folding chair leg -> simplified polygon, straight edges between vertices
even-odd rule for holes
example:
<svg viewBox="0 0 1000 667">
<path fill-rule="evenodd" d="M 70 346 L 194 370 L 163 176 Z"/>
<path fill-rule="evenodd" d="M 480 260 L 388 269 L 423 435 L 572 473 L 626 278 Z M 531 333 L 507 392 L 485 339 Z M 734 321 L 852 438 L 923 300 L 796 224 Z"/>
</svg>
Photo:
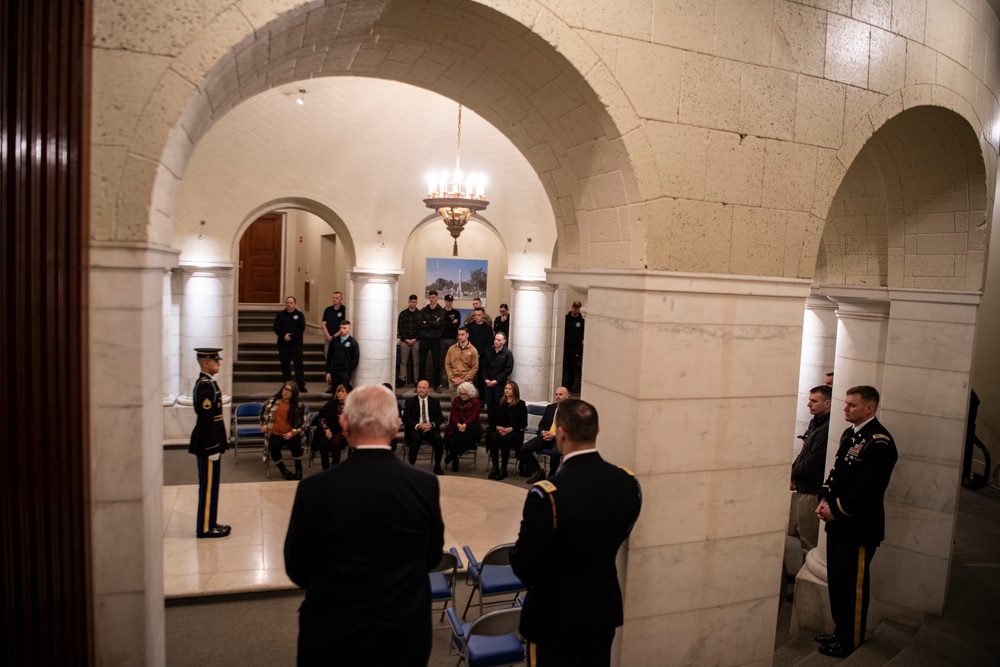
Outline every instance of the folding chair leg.
<svg viewBox="0 0 1000 667">
<path fill-rule="evenodd" d="M 462 620 L 466 620 L 467 613 L 471 604 L 472 598 L 476 592 L 479 588 L 479 583 L 475 584 L 467 602 L 467 604 L 462 616 Z M 480 592 L 480 615 L 482 612 L 482 597 Z"/>
</svg>

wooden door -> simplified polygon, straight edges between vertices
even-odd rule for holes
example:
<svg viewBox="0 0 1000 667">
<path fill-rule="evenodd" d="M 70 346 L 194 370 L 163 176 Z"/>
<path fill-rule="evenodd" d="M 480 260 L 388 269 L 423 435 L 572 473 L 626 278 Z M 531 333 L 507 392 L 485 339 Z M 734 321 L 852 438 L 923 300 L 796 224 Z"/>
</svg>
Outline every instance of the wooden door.
<svg viewBox="0 0 1000 667">
<path fill-rule="evenodd" d="M 238 299 L 240 303 L 278 303 L 281 299 L 281 285 L 283 222 L 283 215 L 279 213 L 268 213 L 257 219 L 246 231 L 240 241 L 239 264 L 239 292 Z"/>
</svg>

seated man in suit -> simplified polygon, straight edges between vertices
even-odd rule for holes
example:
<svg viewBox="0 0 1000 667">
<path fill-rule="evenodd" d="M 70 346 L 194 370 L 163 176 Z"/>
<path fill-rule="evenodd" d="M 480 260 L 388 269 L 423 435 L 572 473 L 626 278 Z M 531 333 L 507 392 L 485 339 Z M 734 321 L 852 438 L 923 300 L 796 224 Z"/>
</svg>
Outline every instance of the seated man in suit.
<svg viewBox="0 0 1000 667">
<path fill-rule="evenodd" d="M 414 465 L 422 442 L 426 440 L 431 444 L 434 456 L 434 473 L 439 475 L 444 473 L 440 463 L 443 455 L 443 443 L 440 428 L 444 421 L 438 398 L 429 395 L 429 382 L 425 380 L 420 380 L 417 385 L 416 395 L 411 397 L 406 400 L 403 411 L 404 435 L 409 453 L 409 462 Z"/>
<path fill-rule="evenodd" d="M 299 482 L 284 547 L 285 570 L 291 580 L 306 590 L 299 614 L 298 665 L 391 665 L 395 667 L 426 667 L 432 644 L 431 594 L 428 573 L 439 563 L 444 543 L 444 531 L 439 498 L 439 481 L 431 474 L 404 464 L 391 453 L 389 445 L 399 426 L 397 401 L 392 392 L 380 386 L 364 386 L 349 393 L 340 422 L 353 454 L 339 465 Z"/>
<path fill-rule="evenodd" d="M 538 425 L 538 435 L 530 440 L 522 446 L 520 459 L 529 475 L 528 484 L 533 484 L 545 478 L 545 473 L 538 462 L 536 456 L 538 452 L 544 449 L 551 449 L 550 462 L 550 475 L 555 475 L 561 459 L 555 438 L 555 414 L 559 403 L 570 396 L 569 391 L 564 387 L 557 387 L 555 394 L 555 402 L 548 405 L 545 410 Z"/>
</svg>

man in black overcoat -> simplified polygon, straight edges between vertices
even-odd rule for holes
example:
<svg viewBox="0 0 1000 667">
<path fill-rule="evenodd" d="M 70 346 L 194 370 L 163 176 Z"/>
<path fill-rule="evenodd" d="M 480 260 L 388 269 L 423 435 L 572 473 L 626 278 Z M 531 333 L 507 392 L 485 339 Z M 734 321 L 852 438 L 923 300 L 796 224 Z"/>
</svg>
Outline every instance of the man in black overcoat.
<svg viewBox="0 0 1000 667">
<path fill-rule="evenodd" d="M 428 573 L 440 562 L 444 542 L 438 479 L 395 458 L 388 443 L 394 438 L 400 423 L 396 398 L 391 391 L 381 386 L 365 386 L 350 392 L 340 421 L 353 453 L 345 462 L 299 482 L 284 547 L 285 571 L 306 593 L 299 616 L 298 665 L 364 665 L 406 667 L 424 667 L 431 649 L 431 605 Z"/>
<path fill-rule="evenodd" d="M 864 642 L 870 594 L 870 565 L 876 549 L 885 537 L 884 495 L 898 456 L 895 444 L 890 434 L 875 416 L 880 398 L 877 390 L 870 386 L 855 386 L 847 391 L 844 412 L 846 421 L 852 424 L 841 436 L 835 464 L 822 488 L 817 514 L 824 523 L 827 539 L 827 575 L 831 611 L 835 626 L 833 633 L 815 636 L 822 654 L 835 657 L 847 657 Z"/>
<path fill-rule="evenodd" d="M 528 640 L 529 666 L 567 665 L 603 667 L 610 664 L 612 642 L 617 628 L 623 624 L 623 607 L 615 560 L 619 548 L 629 534 L 641 510 L 641 490 L 632 472 L 604 461 L 596 449 L 598 421 L 597 409 L 582 400 L 568 398 L 560 403 L 556 416 L 556 441 L 564 460 L 557 475 L 534 484 L 525 502 L 519 536 L 510 557 L 514 571 L 527 588 L 520 624 L 521 634 Z"/>
</svg>

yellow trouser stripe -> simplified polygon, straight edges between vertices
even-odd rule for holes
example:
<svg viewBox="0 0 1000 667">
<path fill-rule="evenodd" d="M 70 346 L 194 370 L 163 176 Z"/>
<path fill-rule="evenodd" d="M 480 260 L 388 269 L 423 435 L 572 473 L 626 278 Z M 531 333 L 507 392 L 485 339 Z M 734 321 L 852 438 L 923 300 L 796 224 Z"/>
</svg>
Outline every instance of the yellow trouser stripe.
<svg viewBox="0 0 1000 667">
<path fill-rule="evenodd" d="M 860 637 L 861 629 L 863 594 L 863 585 L 865 573 L 865 549 L 863 546 L 858 548 L 858 558 L 855 607 L 854 614 L 854 629 L 853 648 L 857 649 L 860 645 L 862 638 Z"/>
<path fill-rule="evenodd" d="M 213 482 L 214 462 L 209 459 L 207 462 L 207 481 L 205 491 L 204 505 L 205 509 L 203 516 L 203 533 L 207 533 L 210 529 L 209 524 L 209 519 L 211 511 L 211 491 Z"/>
<path fill-rule="evenodd" d="M 533 642 L 529 642 L 528 645 L 529 655 L 529 659 L 528 663 L 529 667 L 537 667 L 537 660 L 536 649 L 537 645 Z"/>
</svg>

